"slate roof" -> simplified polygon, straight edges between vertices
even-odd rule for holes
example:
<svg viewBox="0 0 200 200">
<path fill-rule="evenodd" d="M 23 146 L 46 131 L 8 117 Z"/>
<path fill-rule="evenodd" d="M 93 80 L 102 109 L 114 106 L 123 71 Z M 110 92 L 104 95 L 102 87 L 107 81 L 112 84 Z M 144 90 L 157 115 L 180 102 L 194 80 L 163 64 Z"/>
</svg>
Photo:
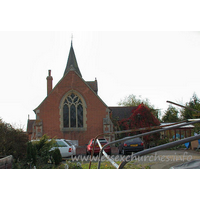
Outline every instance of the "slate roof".
<svg viewBox="0 0 200 200">
<path fill-rule="evenodd" d="M 73 66 L 74 69 L 80 77 L 82 77 L 81 73 L 79 69 L 78 65 L 74 51 L 72 43 L 71 42 L 71 46 L 69 54 L 67 63 L 65 71 L 63 76 L 69 72 L 72 66 Z"/>
<path fill-rule="evenodd" d="M 119 120 L 126 119 L 130 117 L 132 113 L 132 111 L 137 109 L 137 105 L 136 107 L 109 107 L 110 110 L 112 114 L 112 118 L 115 119 Z"/>
</svg>

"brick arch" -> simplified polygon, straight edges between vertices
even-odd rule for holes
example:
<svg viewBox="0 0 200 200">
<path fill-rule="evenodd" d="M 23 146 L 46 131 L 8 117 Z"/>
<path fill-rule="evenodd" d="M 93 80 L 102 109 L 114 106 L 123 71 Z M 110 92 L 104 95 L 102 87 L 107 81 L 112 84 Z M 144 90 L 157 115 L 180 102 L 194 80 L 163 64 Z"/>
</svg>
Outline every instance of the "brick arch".
<svg viewBox="0 0 200 200">
<path fill-rule="evenodd" d="M 59 107 L 60 123 L 60 130 L 63 132 L 84 131 L 88 130 L 87 129 L 87 105 L 85 99 L 83 97 L 78 91 L 74 90 L 71 90 L 69 91 L 63 95 L 62 99 L 61 99 Z M 67 97 L 68 97 L 73 93 L 75 95 L 81 100 L 83 109 L 83 127 L 79 128 L 80 127 L 66 128 L 64 127 L 63 118 L 63 109 L 64 103 Z"/>
</svg>

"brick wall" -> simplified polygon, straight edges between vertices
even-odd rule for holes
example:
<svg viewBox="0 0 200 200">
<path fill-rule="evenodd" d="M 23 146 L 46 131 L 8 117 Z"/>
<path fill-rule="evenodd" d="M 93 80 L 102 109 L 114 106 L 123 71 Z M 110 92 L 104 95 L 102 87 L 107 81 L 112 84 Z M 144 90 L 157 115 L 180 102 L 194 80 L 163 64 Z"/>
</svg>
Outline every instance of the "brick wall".
<svg viewBox="0 0 200 200">
<path fill-rule="evenodd" d="M 78 76 L 74 71 L 70 71 L 67 75 L 62 78 L 61 80 L 50 93 L 48 96 L 40 105 L 35 111 L 38 112 L 37 117 L 38 119 L 42 120 L 43 124 L 43 134 L 47 134 L 51 138 L 55 137 L 58 138 L 62 138 L 72 140 L 78 140 L 80 146 L 87 144 L 91 138 L 93 138 L 97 135 L 103 133 L 103 118 L 106 118 L 107 113 L 106 110 L 107 107 L 85 83 L 85 81 Z M 61 101 L 64 95 L 71 90 L 74 90 L 81 94 L 85 101 L 87 106 L 86 113 L 87 122 L 86 120 L 87 129 L 86 131 L 72 132 L 74 131 L 68 132 L 62 132 L 60 125 L 60 109 L 59 109 Z"/>
</svg>

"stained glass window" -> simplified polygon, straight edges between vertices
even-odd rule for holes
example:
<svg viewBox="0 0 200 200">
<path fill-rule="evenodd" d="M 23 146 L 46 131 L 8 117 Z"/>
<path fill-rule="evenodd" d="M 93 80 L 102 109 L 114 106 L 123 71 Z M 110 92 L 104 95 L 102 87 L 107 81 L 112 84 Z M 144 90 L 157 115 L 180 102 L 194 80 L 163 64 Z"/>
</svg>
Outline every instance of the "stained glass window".
<svg viewBox="0 0 200 200">
<path fill-rule="evenodd" d="M 78 96 L 73 93 L 72 92 L 69 96 L 68 95 L 64 101 L 63 108 L 63 124 L 64 128 L 82 128 L 83 126 L 83 106 L 82 101 Z"/>
<path fill-rule="evenodd" d="M 68 105 L 65 104 L 63 107 L 63 120 L 64 124 L 63 122 L 64 126 L 65 127 L 69 127 L 69 109 Z"/>
<path fill-rule="evenodd" d="M 70 107 L 70 117 L 71 123 L 71 127 L 76 127 L 76 108 L 74 104 L 73 103 Z"/>
<path fill-rule="evenodd" d="M 83 127 L 83 107 L 80 103 L 77 108 L 77 112 L 78 122 L 78 127 Z"/>
</svg>

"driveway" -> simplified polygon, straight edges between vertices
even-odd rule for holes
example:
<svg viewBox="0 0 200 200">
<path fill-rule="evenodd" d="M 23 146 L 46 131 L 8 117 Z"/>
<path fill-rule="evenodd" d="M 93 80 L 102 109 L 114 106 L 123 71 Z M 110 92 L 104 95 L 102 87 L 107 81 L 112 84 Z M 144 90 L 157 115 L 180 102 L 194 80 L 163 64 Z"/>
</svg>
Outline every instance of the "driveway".
<svg viewBox="0 0 200 200">
<path fill-rule="evenodd" d="M 148 155 L 137 158 L 130 162 L 129 163 L 137 166 L 141 166 L 141 168 L 147 168 L 145 167 L 152 169 L 169 169 L 170 167 L 178 165 L 183 163 L 188 162 L 192 160 L 200 159 L 200 152 L 199 152 L 192 150 L 161 150 L 163 151 L 158 151 L 154 153 L 148 154 Z M 82 157 L 84 158 L 85 156 L 77 156 L 78 160 L 75 159 L 76 162 L 86 163 L 90 163 L 89 162 L 89 157 L 86 156 L 86 158 L 88 158 L 88 160 L 81 160 Z M 120 156 L 124 157 L 121 155 L 113 155 L 115 159 L 115 161 L 119 161 Z M 94 157 L 94 160 L 91 162 L 97 162 L 98 158 L 99 157 Z M 63 163 L 66 163 L 66 160 L 71 160 L 71 158 L 67 158 L 69 159 L 63 159 Z M 104 160 L 106 161 L 105 157 Z"/>
<path fill-rule="evenodd" d="M 195 151 L 191 150 L 161 150 L 163 151 L 158 151 L 156 152 L 137 159 L 136 162 L 139 164 L 147 164 L 149 165 L 151 169 L 168 169 L 173 166 L 181 164 L 187 162 L 192 161 L 190 160 L 200 159 L 200 152 Z"/>
</svg>

